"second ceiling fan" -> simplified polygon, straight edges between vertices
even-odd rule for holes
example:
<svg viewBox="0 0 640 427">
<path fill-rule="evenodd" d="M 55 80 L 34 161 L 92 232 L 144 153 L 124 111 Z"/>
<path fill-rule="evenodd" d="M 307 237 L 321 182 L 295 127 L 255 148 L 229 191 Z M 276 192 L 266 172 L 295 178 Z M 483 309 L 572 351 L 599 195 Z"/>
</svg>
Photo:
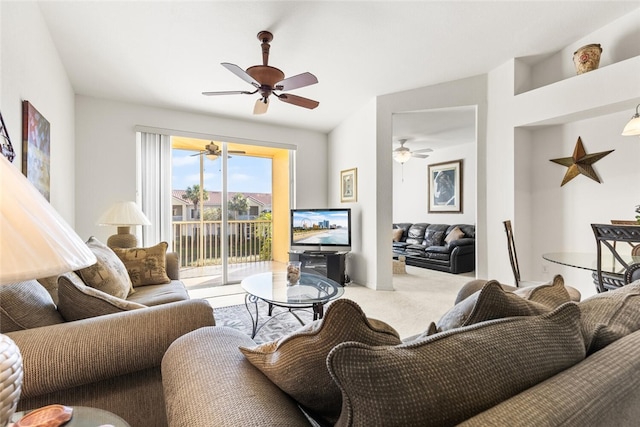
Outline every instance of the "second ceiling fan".
<svg viewBox="0 0 640 427">
<path fill-rule="evenodd" d="M 261 42 L 263 64 L 249 67 L 246 71 L 234 64 L 226 63 L 221 64 L 230 71 L 254 87 L 254 91 L 224 91 L 202 92 L 202 94 L 207 96 L 241 94 L 254 94 L 259 92 L 261 96 L 256 102 L 253 110 L 253 114 L 264 114 L 268 109 L 270 95 L 274 95 L 281 101 L 309 109 L 313 109 L 320 105 L 317 101 L 291 94 L 279 93 L 315 84 L 318 82 L 317 78 L 309 72 L 302 73 L 285 79 L 284 73 L 277 68 L 268 65 L 270 43 L 273 39 L 273 35 L 267 31 L 261 31 L 257 36 Z"/>
<path fill-rule="evenodd" d="M 218 145 L 217 145 L 212 141 L 204 147 L 206 148 L 195 154 L 191 155 L 192 156 L 204 155 L 211 160 L 215 160 L 222 155 L 222 151 Z M 227 154 L 246 154 L 245 151 L 237 150 L 229 150 Z"/>
<path fill-rule="evenodd" d="M 422 154 L 434 151 L 430 148 L 423 149 L 411 151 L 409 148 L 404 146 L 408 139 L 399 139 L 400 147 L 394 149 L 392 154 L 394 159 L 399 163 L 404 163 L 412 157 L 421 158 L 425 158 L 429 157 L 429 154 Z"/>
</svg>

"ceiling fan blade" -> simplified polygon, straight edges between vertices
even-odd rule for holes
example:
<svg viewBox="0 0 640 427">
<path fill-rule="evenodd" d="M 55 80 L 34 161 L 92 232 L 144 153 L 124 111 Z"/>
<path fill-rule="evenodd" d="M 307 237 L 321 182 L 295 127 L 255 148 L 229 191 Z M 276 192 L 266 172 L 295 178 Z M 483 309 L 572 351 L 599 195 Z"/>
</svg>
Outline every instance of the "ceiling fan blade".
<svg viewBox="0 0 640 427">
<path fill-rule="evenodd" d="M 223 66 L 240 78 L 257 88 L 258 88 L 262 85 L 258 82 L 241 68 L 235 64 L 227 63 L 221 63 L 222 67 Z"/>
<path fill-rule="evenodd" d="M 429 156 L 430 155 L 422 154 L 416 154 L 414 151 L 412 154 L 412 157 L 421 158 L 428 158 Z"/>
<path fill-rule="evenodd" d="M 253 92 L 247 91 L 218 91 L 202 92 L 202 94 L 206 96 L 225 95 L 246 94 L 253 94 L 257 92 L 257 90 Z"/>
<path fill-rule="evenodd" d="M 259 98 L 256 102 L 254 106 L 253 115 L 258 115 L 266 113 L 268 108 L 269 98 Z"/>
<path fill-rule="evenodd" d="M 276 95 L 281 101 L 296 105 L 302 107 L 306 108 L 311 109 L 317 108 L 320 102 L 306 98 L 294 95 L 288 94 L 280 94 Z"/>
<path fill-rule="evenodd" d="M 421 149 L 412 151 L 415 153 L 432 152 L 433 152 L 433 149 L 429 148 L 425 148 L 427 149 Z"/>
<path fill-rule="evenodd" d="M 245 151 L 237 150 L 229 150 L 228 153 L 233 154 L 246 154 L 246 152 Z"/>
<path fill-rule="evenodd" d="M 274 85 L 274 89 L 282 91 L 288 91 L 318 83 L 317 79 L 312 73 L 306 72 L 301 74 L 287 78 L 278 82 Z"/>
</svg>

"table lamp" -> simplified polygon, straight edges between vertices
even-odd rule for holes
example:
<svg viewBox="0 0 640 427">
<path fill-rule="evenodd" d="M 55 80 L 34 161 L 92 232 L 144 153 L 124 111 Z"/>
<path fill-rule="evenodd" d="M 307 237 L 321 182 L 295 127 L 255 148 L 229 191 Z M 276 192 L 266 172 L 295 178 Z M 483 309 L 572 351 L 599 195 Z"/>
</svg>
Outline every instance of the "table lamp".
<svg viewBox="0 0 640 427">
<path fill-rule="evenodd" d="M 84 242 L 19 170 L 13 166 L 5 157 L 0 155 L 0 285 L 8 285 L 17 282 L 53 276 L 86 267 L 95 263 L 96 258 Z M 22 358 L 18 348 L 8 336 L 0 334 L 0 413 L 0 426 L 4 427 L 8 422 L 15 411 L 19 398 L 22 381 Z"/>
<path fill-rule="evenodd" d="M 131 234 L 129 227 L 139 225 L 151 225 L 149 220 L 135 202 L 128 201 L 119 202 L 111 206 L 98 220 L 98 225 L 106 225 L 117 226 L 117 234 L 109 237 L 106 244 L 111 248 L 132 248 L 137 247 L 137 239 L 135 235 Z"/>
</svg>

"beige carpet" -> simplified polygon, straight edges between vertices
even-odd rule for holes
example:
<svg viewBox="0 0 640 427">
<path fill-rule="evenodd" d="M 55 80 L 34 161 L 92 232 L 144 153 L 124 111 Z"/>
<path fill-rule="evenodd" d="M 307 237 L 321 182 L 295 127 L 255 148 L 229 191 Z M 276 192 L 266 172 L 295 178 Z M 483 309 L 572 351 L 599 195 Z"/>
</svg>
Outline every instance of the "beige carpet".
<svg viewBox="0 0 640 427">
<path fill-rule="evenodd" d="M 368 316 L 384 321 L 395 328 L 403 338 L 420 333 L 427 329 L 430 322 L 436 321 L 452 306 L 458 291 L 464 284 L 475 278 L 475 273 L 469 273 L 457 275 L 409 266 L 406 274 L 393 274 L 394 291 L 377 291 L 354 284 L 347 286 L 343 298 L 348 298 L 358 303 Z M 244 293 L 239 285 L 228 285 L 211 288 L 188 290 L 192 298 L 206 298 L 214 307 L 223 307 L 244 303 Z"/>
</svg>

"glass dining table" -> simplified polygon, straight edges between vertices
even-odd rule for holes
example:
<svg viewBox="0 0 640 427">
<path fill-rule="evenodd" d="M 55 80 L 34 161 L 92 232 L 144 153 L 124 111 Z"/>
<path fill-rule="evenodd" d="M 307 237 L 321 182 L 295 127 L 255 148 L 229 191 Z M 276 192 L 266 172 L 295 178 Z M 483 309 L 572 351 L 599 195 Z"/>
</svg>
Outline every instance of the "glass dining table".
<svg viewBox="0 0 640 427">
<path fill-rule="evenodd" d="M 597 271 L 597 253 L 563 252 L 556 252 L 554 253 L 546 253 L 542 255 L 543 259 L 555 263 L 572 267 L 593 271 Z M 601 267 L 603 272 L 618 274 L 623 274 L 625 270 L 625 266 L 619 261 L 615 259 L 612 254 L 602 255 L 602 262 Z M 628 265 L 640 262 L 640 256 L 622 255 L 622 258 Z"/>
</svg>

